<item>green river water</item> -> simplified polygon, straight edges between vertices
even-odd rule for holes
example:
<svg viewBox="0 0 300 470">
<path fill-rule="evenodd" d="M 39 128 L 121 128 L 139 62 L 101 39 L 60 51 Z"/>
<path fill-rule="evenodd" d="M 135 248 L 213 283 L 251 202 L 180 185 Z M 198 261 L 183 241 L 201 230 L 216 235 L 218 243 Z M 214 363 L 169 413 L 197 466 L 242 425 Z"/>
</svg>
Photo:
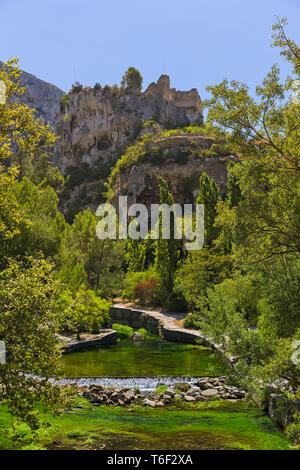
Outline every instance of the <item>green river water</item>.
<svg viewBox="0 0 300 470">
<path fill-rule="evenodd" d="M 279 428 L 269 418 L 263 411 L 247 404 L 243 400 L 229 401 L 218 399 L 210 402 L 186 403 L 178 399 L 168 407 L 156 409 L 138 406 L 123 408 L 115 406 L 93 406 L 82 399 L 77 399 L 77 406 L 55 419 L 47 413 L 40 416 L 52 426 L 43 428 L 38 435 L 38 440 L 30 442 L 22 424 L 20 430 L 24 435 L 22 449 L 71 449 L 144 450 L 241 449 L 254 450 L 289 449 L 290 445 Z M 130 340 L 122 340 L 115 345 L 63 355 L 63 369 L 66 376 L 73 377 L 106 377 L 106 380 L 116 380 L 116 377 L 139 377 L 142 384 L 145 376 L 164 376 L 177 376 L 222 375 L 228 373 L 228 369 L 211 350 L 196 346 L 167 342 L 157 337 L 143 342 L 134 342 Z M 0 449 L 16 449 L 10 424 L 10 416 L 3 406 L 0 410 Z"/>
<path fill-rule="evenodd" d="M 229 368 L 218 358 L 216 354 L 209 349 L 196 345 L 190 345 L 166 341 L 158 337 L 144 341 L 121 340 L 117 344 L 78 352 L 70 353 L 63 356 L 63 370 L 66 376 L 73 377 L 131 377 L 185 375 L 197 376 L 204 375 L 209 376 L 226 374 Z"/>
</svg>

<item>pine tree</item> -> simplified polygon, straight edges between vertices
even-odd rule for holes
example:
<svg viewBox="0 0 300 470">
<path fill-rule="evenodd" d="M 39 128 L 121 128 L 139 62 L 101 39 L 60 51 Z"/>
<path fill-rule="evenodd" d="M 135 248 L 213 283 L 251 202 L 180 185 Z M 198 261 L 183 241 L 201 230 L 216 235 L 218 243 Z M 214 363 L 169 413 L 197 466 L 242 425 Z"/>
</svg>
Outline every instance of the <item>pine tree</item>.
<svg viewBox="0 0 300 470">
<path fill-rule="evenodd" d="M 127 260 L 128 266 L 128 271 L 133 272 L 139 272 L 144 271 L 145 267 L 146 257 L 146 242 L 140 239 L 137 240 L 129 239 L 127 244 L 126 251 L 125 255 Z"/>
<path fill-rule="evenodd" d="M 179 247 L 180 249 L 179 240 L 174 240 L 174 213 L 171 211 L 170 218 L 170 239 L 162 239 L 162 214 L 160 211 L 159 222 L 159 238 L 156 243 L 155 263 L 156 271 L 158 272 L 160 280 L 160 291 L 161 301 L 165 302 L 168 296 L 172 293 L 174 284 L 174 276 L 177 268 L 179 257 Z M 169 189 L 167 182 L 158 175 L 160 195 L 160 204 L 165 204 L 172 206 L 174 202 L 173 197 Z"/>
<path fill-rule="evenodd" d="M 211 246 L 213 241 L 216 237 L 216 228 L 214 227 L 214 223 L 216 215 L 216 207 L 218 199 L 218 194 L 219 192 L 218 187 L 212 178 L 210 178 L 204 171 L 200 178 L 200 187 L 199 194 L 197 198 L 197 204 L 204 204 L 204 210 L 205 246 Z"/>
</svg>

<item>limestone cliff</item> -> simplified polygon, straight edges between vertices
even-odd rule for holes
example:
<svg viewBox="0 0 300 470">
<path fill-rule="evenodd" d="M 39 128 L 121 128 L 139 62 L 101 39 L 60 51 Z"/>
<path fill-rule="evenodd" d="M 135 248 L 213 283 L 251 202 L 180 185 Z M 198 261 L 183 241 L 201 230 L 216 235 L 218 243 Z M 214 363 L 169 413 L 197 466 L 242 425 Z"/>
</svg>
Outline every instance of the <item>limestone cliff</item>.
<svg viewBox="0 0 300 470">
<path fill-rule="evenodd" d="M 226 147 L 226 143 L 202 135 L 202 129 L 195 127 L 189 133 L 181 129 L 193 123 L 201 124 L 203 120 L 201 100 L 196 89 L 188 91 L 178 91 L 170 87 L 170 78 L 163 74 L 156 83 L 151 83 L 144 93 L 134 89 L 120 89 L 116 87 L 102 87 L 98 84 L 93 88 L 75 85 L 66 96 L 60 89 L 22 71 L 21 84 L 27 88 L 19 100 L 37 109 L 37 114 L 54 126 L 59 137 L 54 150 L 54 161 L 69 178 L 68 182 L 62 195 L 61 207 L 65 213 L 69 215 L 69 221 L 80 210 L 90 207 L 94 210 L 104 199 L 105 183 L 109 178 L 109 188 L 111 199 L 116 201 L 119 195 L 128 195 L 129 203 L 141 202 L 147 205 L 158 201 L 158 188 L 156 175 L 160 175 L 168 181 L 176 202 L 182 203 L 193 202 L 197 193 L 200 175 L 204 171 L 216 180 L 221 192 L 226 192 L 227 174 L 227 164 L 230 158 L 235 158 Z M 178 129 L 168 133 L 167 129 Z"/>
<path fill-rule="evenodd" d="M 60 100 L 64 93 L 61 89 L 34 76 L 26 72 L 22 71 L 20 78 L 20 86 L 26 88 L 25 92 L 17 98 L 19 102 L 24 103 L 31 107 L 36 109 L 36 115 L 42 118 L 45 122 L 49 122 L 55 128 L 55 120 L 59 113 L 59 106 Z M 3 64 L 0 60 L 0 69 Z"/>
<path fill-rule="evenodd" d="M 110 178 L 110 198 L 116 205 L 119 195 L 128 195 L 128 204 L 141 203 L 148 205 L 159 202 L 159 191 L 157 178 L 158 174 L 165 179 L 168 183 L 176 203 L 194 203 L 199 189 L 199 179 L 202 173 L 206 172 L 218 185 L 221 195 L 226 192 L 227 178 L 227 165 L 230 160 L 237 161 L 237 157 L 232 155 L 224 140 L 215 139 L 197 134 L 180 134 L 156 138 L 146 143 L 143 150 L 139 150 L 139 156 L 129 164 L 127 159 L 123 157 L 126 165 L 122 166 L 122 159 L 117 163 L 118 171 L 114 170 Z"/>
<path fill-rule="evenodd" d="M 74 87 L 65 99 L 65 106 L 56 123 L 57 132 L 60 138 L 55 151 L 55 160 L 65 174 L 69 172 L 74 168 L 93 167 L 107 163 L 110 164 L 118 158 L 125 149 L 128 144 L 133 142 L 140 132 L 142 122 L 152 118 L 165 127 L 173 127 L 183 126 L 195 121 L 202 122 L 203 117 L 200 97 L 195 89 L 188 92 L 181 92 L 170 88 L 170 80 L 168 76 L 162 75 L 157 83 L 152 83 L 144 93 L 133 89 L 117 90 L 109 87 L 79 88 Z"/>
</svg>

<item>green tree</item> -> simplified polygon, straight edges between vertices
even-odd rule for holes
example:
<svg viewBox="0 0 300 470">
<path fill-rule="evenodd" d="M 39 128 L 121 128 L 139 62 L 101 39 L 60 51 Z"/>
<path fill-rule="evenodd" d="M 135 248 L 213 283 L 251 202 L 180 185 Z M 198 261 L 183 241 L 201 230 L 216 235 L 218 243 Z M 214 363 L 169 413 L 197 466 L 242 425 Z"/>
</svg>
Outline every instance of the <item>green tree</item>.
<svg viewBox="0 0 300 470">
<path fill-rule="evenodd" d="M 129 239 L 126 246 L 126 251 L 125 256 L 128 266 L 128 272 L 140 272 L 145 270 L 146 257 L 147 245 L 145 240 L 138 239 L 138 240 Z"/>
<path fill-rule="evenodd" d="M 82 266 L 86 274 L 87 285 L 97 290 L 103 295 L 107 295 L 111 297 L 121 292 L 121 284 L 123 275 L 122 266 L 124 259 L 124 248 L 126 242 L 122 240 L 118 241 L 106 239 L 102 240 L 97 237 L 96 228 L 98 221 L 97 217 L 89 209 L 76 215 L 72 225 L 65 231 L 61 253 L 57 258 L 58 270 L 63 279 L 71 279 L 67 284 L 71 288 L 70 281 L 75 282 L 75 276 L 79 280 L 83 273 Z M 76 281 L 74 287 L 78 287 Z M 76 265 L 81 267 L 75 268 Z"/>
<path fill-rule="evenodd" d="M 3 167 L 0 164 L 0 249 L 1 265 L 3 262 L 3 257 L 8 256 L 8 249 L 9 245 L 16 235 L 20 234 L 21 229 L 23 225 L 28 226 L 29 220 L 26 216 L 24 211 L 19 204 L 14 190 L 18 173 L 18 171 L 14 168 L 10 168 L 5 172 Z"/>
<path fill-rule="evenodd" d="M 1 383 L 0 398 L 1 402 L 7 405 L 11 414 L 24 421 L 34 430 L 39 426 L 38 413 L 34 406 L 41 402 L 55 410 L 62 402 L 61 392 L 58 387 L 53 386 L 48 379 L 56 376 L 60 354 L 59 342 L 56 334 L 59 324 L 59 317 L 56 308 L 56 299 L 58 292 L 58 285 L 51 272 L 52 266 L 47 261 L 28 258 L 23 264 L 7 259 L 9 248 L 22 231 L 30 226 L 30 221 L 16 194 L 18 171 L 14 168 L 6 169 L 1 163 L 0 168 L 0 237 L 1 262 L 6 268 L 0 274 L 0 337 L 5 343 L 9 353 L 7 363 L 0 367 L 0 379 Z M 3 65 L 0 71 L 0 78 L 6 85 L 6 103 L 0 105 L 0 162 L 11 158 L 13 151 L 32 157 L 43 144 L 51 145 L 55 141 L 55 137 L 49 126 L 45 125 L 42 120 L 35 117 L 34 110 L 23 104 L 18 103 L 13 99 L 25 92 L 19 85 L 20 72 L 17 66 L 17 59 L 12 59 Z M 31 375 L 24 375 L 24 371 L 43 377 L 39 381 Z"/>
<path fill-rule="evenodd" d="M 216 208 L 218 197 L 219 192 L 218 188 L 213 179 L 208 176 L 204 171 L 200 178 L 199 194 L 197 198 L 197 204 L 204 204 L 204 219 L 205 239 L 205 243 L 207 246 L 211 246 L 213 241 L 216 237 L 216 228 L 214 227 L 214 223 L 216 215 Z"/>
<path fill-rule="evenodd" d="M 0 105 L 0 219 L 0 247 L 1 255 L 7 255 L 8 244 L 16 235 L 20 233 L 20 228 L 23 224 L 28 222 L 23 211 L 18 202 L 14 193 L 14 184 L 18 177 L 18 172 L 15 168 L 7 171 L 3 164 L 4 161 L 8 161 L 12 156 L 14 152 L 23 158 L 24 155 L 33 156 L 40 146 L 45 143 L 51 144 L 55 141 L 55 137 L 49 126 L 45 125 L 42 120 L 35 117 L 34 110 L 23 104 L 14 102 L 13 98 L 23 94 L 25 89 L 20 87 L 19 81 L 20 73 L 17 63 L 18 59 L 12 59 L 2 65 L 0 69 L 0 80 L 4 82 L 6 90 L 6 99 L 5 103 Z"/>
<path fill-rule="evenodd" d="M 64 185 L 65 180 L 59 169 L 54 165 L 53 160 L 53 154 L 43 152 L 35 157 L 30 178 L 35 184 L 44 187 L 50 186 L 57 190 L 62 189 Z"/>
<path fill-rule="evenodd" d="M 179 241 L 174 238 L 175 232 L 175 216 L 173 211 L 170 212 L 170 239 L 162 239 L 162 214 L 160 211 L 159 220 L 159 238 L 156 243 L 155 260 L 155 268 L 159 275 L 159 280 L 161 301 L 164 303 L 173 290 L 175 273 L 178 265 L 179 257 L 179 252 L 180 246 Z M 158 176 L 160 195 L 160 204 L 165 204 L 170 207 L 174 203 L 172 194 L 169 190 L 167 182 L 162 177 Z"/>
<path fill-rule="evenodd" d="M 234 177 L 241 191 L 240 201 L 218 202 L 216 224 L 222 229 L 218 243 L 230 242 L 235 260 L 243 268 L 243 274 L 238 278 L 227 280 L 208 291 L 208 299 L 198 306 L 204 319 L 200 326 L 218 342 L 226 345 L 230 354 L 237 357 L 236 369 L 240 380 L 255 392 L 276 385 L 276 380 L 280 377 L 288 380 L 293 389 L 294 395 L 287 394 L 289 399 L 297 398 L 296 389 L 299 383 L 299 366 L 292 364 L 292 342 L 299 337 L 300 315 L 299 280 L 300 182 L 299 178 L 300 142 L 300 99 L 295 99 L 292 79 L 288 77 L 285 83 L 280 83 L 278 66 L 273 66 L 261 85 L 256 87 L 256 97 L 250 96 L 247 85 L 236 81 L 229 83 L 226 79 L 218 85 L 207 87 L 213 96 L 207 103 L 209 124 L 219 126 L 221 132 L 226 132 L 228 141 L 239 157 L 239 163 L 230 169 L 230 176 Z M 283 21 L 274 26 L 274 46 L 279 46 L 282 54 L 291 64 L 296 79 L 299 75 L 299 47 L 285 36 Z M 258 330 L 248 330 L 247 308 L 251 305 L 256 317 Z M 256 283 L 255 289 L 247 287 L 249 278 Z"/>
<path fill-rule="evenodd" d="M 27 176 L 25 177 L 31 178 L 33 174 L 33 167 L 31 159 L 28 153 L 23 152 L 19 150 L 19 151 L 13 153 L 10 159 L 11 166 L 17 167 L 19 171 L 19 177 L 20 181 L 23 177 Z"/>
<path fill-rule="evenodd" d="M 54 266 L 44 259 L 36 260 L 29 257 L 23 265 L 11 259 L 7 268 L 0 273 L 0 338 L 5 343 L 8 354 L 6 364 L 0 366 L 0 379 L 1 383 L 0 396 L 1 403 L 8 406 L 10 413 L 25 422 L 33 429 L 37 429 L 39 425 L 38 412 L 35 406 L 41 402 L 57 412 L 61 406 L 62 398 L 60 389 L 49 382 L 49 377 L 56 377 L 59 369 L 59 360 L 61 352 L 57 334 L 60 323 L 60 319 L 56 303 L 59 292 L 59 284 L 54 278 L 52 270 Z M 33 375 L 24 375 L 25 371 Z M 42 378 L 37 380 L 34 375 Z"/>
<path fill-rule="evenodd" d="M 300 100 L 292 100 L 293 84 L 289 78 L 284 84 L 280 83 L 279 70 L 277 66 L 273 66 L 271 71 L 256 90 L 256 98 L 250 96 L 247 85 L 233 80 L 230 85 L 226 79 L 218 85 L 207 87 L 213 96 L 207 103 L 209 108 L 208 115 L 209 122 L 216 124 L 224 131 L 229 131 L 228 138 L 233 147 L 238 151 L 240 164 L 233 167 L 232 174 L 235 176 L 243 197 L 242 201 L 230 211 L 227 224 L 236 229 L 234 235 L 234 243 L 243 253 L 244 257 L 250 261 L 257 261 L 286 254 L 299 253 L 300 209 L 299 171 L 300 149 Z M 296 58 L 287 56 L 294 66 Z"/>
<path fill-rule="evenodd" d="M 45 124 L 42 119 L 35 117 L 35 110 L 24 104 L 18 103 L 11 99 L 19 96 L 23 94 L 25 89 L 20 86 L 19 78 L 21 73 L 18 66 L 18 59 L 14 58 L 4 63 L 0 69 L 0 80 L 4 82 L 6 89 L 6 103 L 0 105 L 0 161 L 10 158 L 13 152 L 19 151 L 32 157 L 40 146 L 47 143 L 49 145 L 53 144 L 56 138 L 50 126 Z"/>
<path fill-rule="evenodd" d="M 20 225 L 19 232 L 8 244 L 9 256 L 23 255 L 27 252 L 33 255 L 42 252 L 47 256 L 55 257 L 58 254 L 66 227 L 66 223 L 64 217 L 58 210 L 58 197 L 53 188 L 49 187 L 43 188 L 39 188 L 35 185 L 26 177 L 20 182 L 15 184 L 14 189 L 14 194 L 20 207 L 27 218 L 30 222 Z"/>
<path fill-rule="evenodd" d="M 77 339 L 80 340 L 80 333 L 86 331 L 98 332 L 99 328 L 109 320 L 109 312 L 111 305 L 111 303 L 97 296 L 94 291 L 82 287 L 75 295 L 70 315 L 70 323 L 77 333 Z"/>
<path fill-rule="evenodd" d="M 230 276 L 233 269 L 232 265 L 233 261 L 231 256 L 216 252 L 215 250 L 204 248 L 200 250 L 190 252 L 185 260 L 183 260 L 176 273 L 175 280 L 176 289 L 182 293 L 188 304 L 189 309 L 193 311 L 195 310 L 199 297 L 205 297 L 207 288 L 220 283 L 225 279 Z"/>
<path fill-rule="evenodd" d="M 131 87 L 135 88 L 140 91 L 142 88 L 143 77 L 142 77 L 140 72 L 136 69 L 133 67 L 129 67 L 125 73 L 124 74 L 121 81 L 121 86 L 127 88 Z"/>
</svg>

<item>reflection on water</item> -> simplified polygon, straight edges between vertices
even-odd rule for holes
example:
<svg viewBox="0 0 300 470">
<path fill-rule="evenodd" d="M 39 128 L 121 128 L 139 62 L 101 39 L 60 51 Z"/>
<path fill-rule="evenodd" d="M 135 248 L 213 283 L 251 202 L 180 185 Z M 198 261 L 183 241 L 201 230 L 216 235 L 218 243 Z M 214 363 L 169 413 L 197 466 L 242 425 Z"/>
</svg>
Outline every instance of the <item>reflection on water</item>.
<svg viewBox="0 0 300 470">
<path fill-rule="evenodd" d="M 161 339 L 159 337 L 140 342 L 136 342 L 131 340 L 122 340 L 117 344 L 79 352 L 70 353 L 63 356 L 63 370 L 65 375 L 69 377 L 119 377 L 172 376 L 176 375 L 195 376 L 205 375 L 207 376 L 222 375 L 228 372 L 227 368 L 221 362 L 211 350 L 196 346 L 170 342 Z"/>
</svg>

